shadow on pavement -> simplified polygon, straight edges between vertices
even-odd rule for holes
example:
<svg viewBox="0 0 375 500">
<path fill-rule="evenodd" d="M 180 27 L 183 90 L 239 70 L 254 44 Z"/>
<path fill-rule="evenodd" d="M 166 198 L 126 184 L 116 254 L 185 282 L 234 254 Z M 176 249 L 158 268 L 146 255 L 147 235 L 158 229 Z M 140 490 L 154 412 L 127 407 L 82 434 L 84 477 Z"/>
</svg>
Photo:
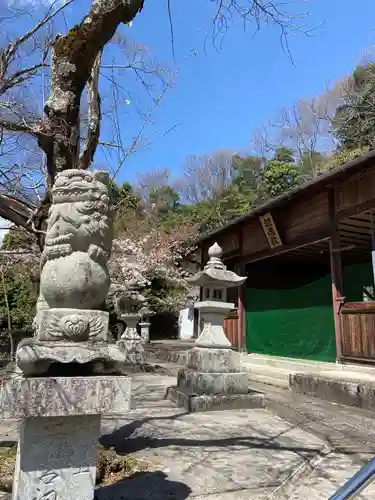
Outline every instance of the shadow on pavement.
<svg viewBox="0 0 375 500">
<path fill-rule="evenodd" d="M 168 480 L 166 473 L 159 471 L 154 472 L 145 472 L 137 473 L 130 478 L 114 484 L 100 487 L 96 490 L 94 500 L 184 500 L 188 498 L 192 491 L 186 484 L 174 481 Z"/>
<path fill-rule="evenodd" d="M 274 441 L 280 436 L 274 436 L 265 438 L 248 436 L 238 436 L 226 438 L 217 438 L 213 437 L 206 439 L 178 438 L 166 438 L 137 435 L 131 437 L 134 432 L 141 428 L 144 424 L 153 420 L 176 420 L 184 415 L 182 414 L 165 417 L 148 417 L 144 419 L 135 420 L 117 429 L 112 432 L 101 436 L 99 441 L 102 446 L 107 449 L 112 448 L 120 455 L 125 455 L 152 448 L 162 448 L 171 446 L 190 447 L 220 447 L 230 449 L 234 449 L 240 446 L 255 449 L 265 449 L 294 452 L 306 459 L 311 458 L 320 451 L 320 447 L 303 447 L 282 445 Z"/>
</svg>

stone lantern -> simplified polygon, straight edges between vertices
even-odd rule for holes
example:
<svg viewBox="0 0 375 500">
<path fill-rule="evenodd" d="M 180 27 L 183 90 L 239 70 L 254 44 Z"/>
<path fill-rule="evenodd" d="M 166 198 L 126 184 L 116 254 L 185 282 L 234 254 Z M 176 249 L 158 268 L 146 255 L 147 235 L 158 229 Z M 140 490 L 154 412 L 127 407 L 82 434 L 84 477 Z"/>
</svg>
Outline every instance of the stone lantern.
<svg viewBox="0 0 375 500">
<path fill-rule="evenodd" d="M 142 305 L 146 302 L 146 298 L 140 294 L 136 287 L 130 287 L 123 291 L 117 300 L 117 310 L 119 318 L 126 323 L 126 327 L 117 343 L 120 349 L 125 351 L 128 360 L 135 364 L 143 364 L 145 360 L 144 350 L 142 344 L 142 340 L 137 331 L 137 326 L 141 318 L 141 311 Z"/>
<path fill-rule="evenodd" d="M 202 301 L 195 303 L 195 308 L 199 311 L 201 319 L 203 320 L 203 327 L 198 338 L 195 342 L 196 346 L 205 347 L 221 347 L 228 348 L 232 345 L 225 335 L 222 324 L 230 310 L 234 309 L 235 304 L 227 302 L 227 289 L 233 287 L 240 287 L 245 281 L 247 277 L 240 277 L 236 273 L 229 271 L 221 260 L 222 248 L 216 243 L 208 250 L 209 260 L 204 269 L 191 278 L 186 280 L 194 286 L 200 286 L 202 289 Z"/>
<path fill-rule="evenodd" d="M 187 354 L 186 366 L 178 372 L 177 386 L 167 388 L 167 397 L 178 405 L 183 407 L 188 411 L 198 411 L 223 409 L 263 407 L 263 394 L 248 390 L 248 373 L 241 371 L 239 354 L 232 350 L 230 341 L 225 335 L 222 324 L 229 311 L 234 309 L 235 305 L 226 301 L 228 288 L 241 286 L 246 279 L 227 269 L 221 259 L 222 250 L 216 242 L 208 251 L 209 260 L 204 269 L 188 280 L 190 284 L 200 286 L 202 290 L 202 300 L 195 304 L 195 308 L 199 310 L 203 326 L 194 346 Z"/>
</svg>

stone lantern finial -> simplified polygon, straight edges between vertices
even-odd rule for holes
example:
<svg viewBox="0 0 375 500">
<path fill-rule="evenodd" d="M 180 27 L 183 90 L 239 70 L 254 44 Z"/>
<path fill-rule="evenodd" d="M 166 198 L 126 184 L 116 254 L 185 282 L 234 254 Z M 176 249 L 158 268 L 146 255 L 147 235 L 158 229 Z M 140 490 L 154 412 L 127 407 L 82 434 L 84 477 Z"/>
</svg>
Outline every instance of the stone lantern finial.
<svg viewBox="0 0 375 500">
<path fill-rule="evenodd" d="M 221 259 L 223 252 L 222 248 L 219 246 L 217 242 L 216 242 L 209 248 L 208 253 L 209 259 L 205 267 L 205 269 L 219 269 L 224 270 L 227 268 L 224 264 Z"/>
<path fill-rule="evenodd" d="M 219 246 L 217 242 L 216 242 L 209 248 L 208 252 L 208 256 L 211 258 L 217 258 L 221 259 L 223 252 L 222 248 Z"/>
</svg>

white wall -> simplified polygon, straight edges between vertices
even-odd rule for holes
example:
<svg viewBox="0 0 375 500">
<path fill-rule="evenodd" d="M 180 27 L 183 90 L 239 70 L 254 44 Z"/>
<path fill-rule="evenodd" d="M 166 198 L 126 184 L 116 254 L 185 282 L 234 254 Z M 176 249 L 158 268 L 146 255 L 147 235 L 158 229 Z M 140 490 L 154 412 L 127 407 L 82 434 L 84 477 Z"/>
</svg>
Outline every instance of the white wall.
<svg viewBox="0 0 375 500">
<path fill-rule="evenodd" d="M 0 217 L 0 246 L 1 246 L 5 235 L 8 233 L 8 229 L 6 228 L 10 227 L 11 223 L 8 221 Z"/>
<path fill-rule="evenodd" d="M 191 308 L 186 308 L 181 310 L 179 314 L 179 340 L 188 340 L 193 338 L 194 332 L 194 307 L 189 307 Z"/>
</svg>

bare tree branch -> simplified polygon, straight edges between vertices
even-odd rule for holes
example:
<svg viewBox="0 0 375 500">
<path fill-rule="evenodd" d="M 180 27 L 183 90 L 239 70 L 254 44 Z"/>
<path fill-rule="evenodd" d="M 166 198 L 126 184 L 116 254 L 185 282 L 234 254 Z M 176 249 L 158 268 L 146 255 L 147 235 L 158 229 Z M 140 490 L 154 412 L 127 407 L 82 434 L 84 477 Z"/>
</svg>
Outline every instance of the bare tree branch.
<svg viewBox="0 0 375 500">
<path fill-rule="evenodd" d="M 50 8 L 42 20 L 41 20 L 32 28 L 12 42 L 4 49 L 0 51 L 0 88 L 2 94 L 6 89 L 3 91 L 4 84 L 9 89 L 9 82 L 16 80 L 22 75 L 29 73 L 33 74 L 37 67 L 28 68 L 18 71 L 10 77 L 6 78 L 6 74 L 13 59 L 19 47 L 33 36 L 38 31 L 49 22 L 58 14 L 70 4 L 71 4 L 73 0 L 68 0 L 55 10 L 53 12 L 54 1 Z M 40 67 L 43 65 L 38 65 L 36 66 Z"/>
<path fill-rule="evenodd" d="M 166 66 L 150 64 L 148 48 L 134 47 L 131 51 L 128 40 L 121 41 L 121 34 L 113 38 L 121 23 L 128 25 L 143 8 L 144 0 L 92 0 L 87 15 L 64 35 L 53 36 L 52 19 L 74 0 L 54 1 L 43 18 L 30 29 L 0 50 L 0 94 L 4 100 L 0 103 L 0 194 L 0 215 L 37 234 L 42 234 L 48 210 L 51 185 L 59 171 L 74 168 L 90 168 L 99 142 L 109 145 L 104 154 L 114 154 L 117 162 L 116 174 L 136 148 L 152 142 L 144 133 L 146 128 L 153 124 L 153 115 L 173 81 L 165 79 Z M 289 6 L 293 0 L 215 0 L 214 37 L 222 37 L 231 21 L 239 17 L 245 24 L 254 23 L 257 29 L 272 22 L 280 28 L 282 43 L 287 43 L 287 37 L 297 30 L 307 32 L 299 23 L 301 16 L 291 16 Z M 103 50 L 109 43 L 115 43 L 116 47 L 104 63 L 102 75 L 111 85 L 110 111 L 104 95 L 99 95 L 99 69 Z M 147 106 L 143 106 L 129 87 L 129 75 L 134 78 L 137 88 L 144 90 Z M 124 115 L 139 126 L 139 133 L 126 135 L 123 119 Z M 210 190 L 214 192 L 227 181 L 218 170 L 216 179 L 210 179 Z M 172 0 L 168 0 L 167 4 L 174 55 L 174 37 L 171 13 Z M 125 47 L 130 54 L 123 58 L 116 60 L 116 49 Z M 46 64 L 47 54 L 51 54 L 51 61 Z M 105 126 L 108 119 L 112 120 L 111 127 Z M 122 69 L 131 71 L 124 76 Z M 21 197 L 16 200 L 10 194 Z M 31 57 L 26 64 L 25 57 Z M 173 130 L 175 124 L 166 131 Z M 85 108 L 87 95 L 87 113 Z M 40 75 L 40 82 L 35 78 Z"/>
<path fill-rule="evenodd" d="M 206 154 L 200 156 L 196 155 L 188 156 L 183 166 L 183 173 L 184 177 L 180 187 L 180 192 L 184 200 L 193 203 L 198 203 L 202 201 L 212 199 L 221 194 L 226 187 L 231 183 L 231 168 L 233 160 L 233 153 L 225 151 L 219 151 L 210 155 Z"/>
<path fill-rule="evenodd" d="M 30 231 L 30 225 L 29 221 L 35 209 L 35 207 L 24 201 L 26 200 L 21 201 L 18 199 L 4 194 L 0 194 L 0 217 L 10 221 L 18 226 L 25 228 L 28 231 Z"/>
<path fill-rule="evenodd" d="M 0 127 L 7 130 L 14 132 L 22 132 L 33 133 L 33 132 L 32 128 L 25 123 L 13 123 L 9 121 L 3 120 L 0 119 Z"/>
<path fill-rule="evenodd" d="M 28 68 L 25 68 L 14 73 L 9 77 L 3 79 L 1 83 L 0 91 L 0 95 L 3 94 L 11 88 L 24 82 L 32 77 L 36 74 L 37 70 L 46 66 L 42 63 L 38 63 Z"/>
<path fill-rule="evenodd" d="M 12 56 L 13 57 L 18 47 L 29 39 L 39 30 L 70 4 L 74 0 L 68 0 L 55 10 L 53 11 L 54 6 L 56 2 L 53 2 L 50 7 L 45 16 L 33 27 L 13 42 L 9 44 L 7 48 L 4 52 L 9 60 Z"/>
<path fill-rule="evenodd" d="M 307 13 L 291 14 L 291 6 L 294 4 L 305 4 L 310 0 L 216 0 L 216 11 L 213 20 L 212 41 L 214 46 L 220 45 L 231 23 L 237 18 L 241 19 L 245 30 L 248 25 L 255 26 L 255 33 L 259 31 L 262 26 L 266 26 L 272 24 L 276 26 L 279 30 L 280 41 L 283 51 L 292 59 L 289 47 L 289 35 L 299 32 L 310 35 L 313 29 L 309 29 L 301 22 L 307 18 Z"/>
</svg>

